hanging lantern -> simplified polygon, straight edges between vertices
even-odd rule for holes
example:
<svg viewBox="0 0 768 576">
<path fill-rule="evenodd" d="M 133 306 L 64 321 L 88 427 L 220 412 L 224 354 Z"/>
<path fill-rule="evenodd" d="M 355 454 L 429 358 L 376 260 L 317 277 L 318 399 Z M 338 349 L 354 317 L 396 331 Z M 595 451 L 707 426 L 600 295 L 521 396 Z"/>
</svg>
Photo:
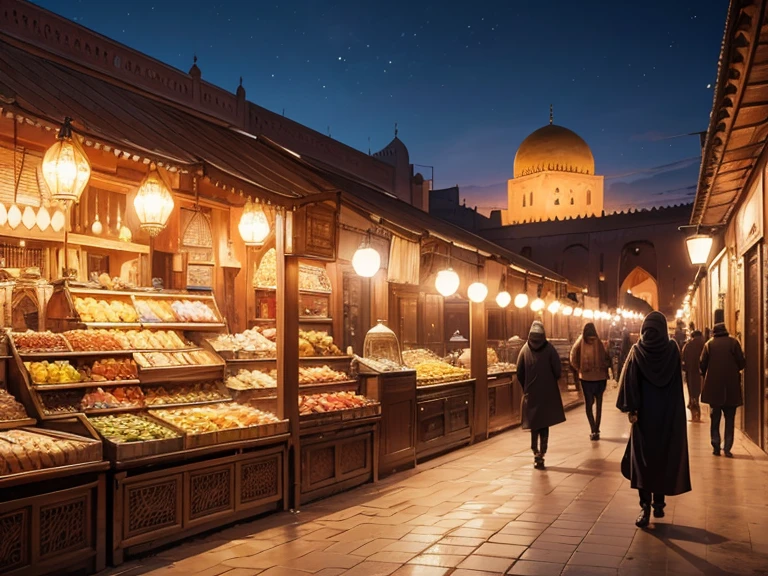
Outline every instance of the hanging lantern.
<svg viewBox="0 0 768 576">
<path fill-rule="evenodd" d="M 360 276 L 366 278 L 370 278 L 374 276 L 380 268 L 381 262 L 381 257 L 377 250 L 370 245 L 370 238 L 366 237 L 361 244 L 353 256 L 352 261 L 352 265 L 356 273 Z"/>
<path fill-rule="evenodd" d="M 4 226 L 7 223 L 8 219 L 8 212 L 4 204 L 0 202 L 0 226 Z"/>
<path fill-rule="evenodd" d="M 516 295 L 514 301 L 514 305 L 519 309 L 525 308 L 528 304 L 529 299 L 527 293 L 521 293 Z"/>
<path fill-rule="evenodd" d="M 262 246 L 270 231 L 270 226 L 261 204 L 257 203 L 253 203 L 249 197 L 244 207 L 238 226 L 239 232 L 246 246 Z"/>
<path fill-rule="evenodd" d="M 79 142 L 72 135 L 71 119 L 67 117 L 59 131 L 57 140 L 45 153 L 42 164 L 42 174 L 53 198 L 60 201 L 69 201 L 78 202 L 81 195 L 89 181 L 91 168 L 88 158 Z"/>
<path fill-rule="evenodd" d="M 59 209 L 57 209 L 51 218 L 51 228 L 54 232 L 58 232 L 62 230 L 66 223 L 66 217 L 64 213 Z"/>
<path fill-rule="evenodd" d="M 573 307 L 569 305 L 565 305 L 562 310 L 562 314 L 565 316 L 570 316 L 574 313 L 574 309 Z"/>
<path fill-rule="evenodd" d="M 50 212 L 48 210 L 45 206 L 41 206 L 37 214 L 36 219 L 36 223 L 38 227 L 41 231 L 44 231 L 50 226 L 51 220 Z"/>
<path fill-rule="evenodd" d="M 590 309 L 584 309 L 582 315 L 584 319 L 588 319 L 589 320 L 594 319 L 594 312 Z"/>
<path fill-rule="evenodd" d="M 701 266 L 707 264 L 713 242 L 713 238 L 710 236 L 702 234 L 697 234 L 686 238 L 686 244 L 691 264 L 695 266 Z"/>
<path fill-rule="evenodd" d="M 498 293 L 496 299 L 497 305 L 502 308 L 506 308 L 510 303 L 512 299 L 510 294 L 506 291 L 501 291 L 503 292 Z"/>
<path fill-rule="evenodd" d="M 538 297 L 531 303 L 530 307 L 533 312 L 538 312 L 542 311 L 545 307 L 545 303 L 544 300 L 539 297 Z"/>
<path fill-rule="evenodd" d="M 557 300 L 553 300 L 546 309 L 552 314 L 556 314 L 560 309 L 561 305 L 559 301 Z"/>
<path fill-rule="evenodd" d="M 12 229 L 16 229 L 20 225 L 22 221 L 22 214 L 17 204 L 13 204 L 8 211 L 8 224 Z"/>
<path fill-rule="evenodd" d="M 445 297 L 455 294 L 458 289 L 460 284 L 460 280 L 458 274 L 451 268 L 439 271 L 437 274 L 435 282 L 435 287 L 439 293 Z"/>
<path fill-rule="evenodd" d="M 103 231 L 103 227 L 100 221 L 98 202 L 99 198 L 98 199 L 98 192 L 95 197 L 95 213 L 94 220 L 91 227 L 91 232 L 95 235 L 100 235 Z"/>
<path fill-rule="evenodd" d="M 573 316 L 576 317 L 582 317 L 583 313 L 583 309 L 580 307 L 575 307 L 573 311 Z"/>
<path fill-rule="evenodd" d="M 149 172 L 140 185 L 134 201 L 134 205 L 140 224 L 140 228 L 147 231 L 153 237 L 158 235 L 165 227 L 174 207 L 174 203 L 169 186 L 165 178 L 158 170 L 153 163 Z"/>
<path fill-rule="evenodd" d="M 468 287 L 467 291 L 467 295 L 469 299 L 473 302 L 478 303 L 485 301 L 488 294 L 488 290 L 487 286 L 483 283 L 478 281 L 473 283 Z"/>
</svg>

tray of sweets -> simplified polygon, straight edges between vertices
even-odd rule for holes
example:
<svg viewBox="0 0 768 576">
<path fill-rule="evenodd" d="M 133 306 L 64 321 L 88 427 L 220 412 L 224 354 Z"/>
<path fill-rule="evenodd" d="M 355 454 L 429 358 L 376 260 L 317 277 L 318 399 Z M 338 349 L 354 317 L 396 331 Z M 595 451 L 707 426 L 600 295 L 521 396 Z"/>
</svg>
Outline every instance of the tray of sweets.
<svg viewBox="0 0 768 576">
<path fill-rule="evenodd" d="M 15 348 L 20 355 L 31 354 L 41 354 L 53 352 L 71 352 L 72 350 L 68 343 L 61 334 L 50 332 L 40 332 L 29 331 L 21 333 L 12 333 L 11 336 Z"/>
<path fill-rule="evenodd" d="M 122 461 L 182 450 L 184 446 L 183 433 L 166 422 L 162 422 L 145 413 L 126 413 L 101 416 L 89 416 L 89 421 L 103 439 L 105 457 L 113 462 Z"/>
</svg>

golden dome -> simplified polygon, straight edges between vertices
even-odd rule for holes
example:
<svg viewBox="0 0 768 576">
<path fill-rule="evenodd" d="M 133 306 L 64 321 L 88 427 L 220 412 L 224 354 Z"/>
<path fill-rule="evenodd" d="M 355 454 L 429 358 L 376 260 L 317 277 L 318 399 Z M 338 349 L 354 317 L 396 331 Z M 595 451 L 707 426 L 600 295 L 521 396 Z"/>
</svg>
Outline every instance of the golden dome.
<svg viewBox="0 0 768 576">
<path fill-rule="evenodd" d="M 514 174 L 515 178 L 543 171 L 556 171 L 595 174 L 594 158 L 590 149 L 586 142 L 574 132 L 566 128 L 552 124 L 549 124 L 535 131 L 524 140 L 517 151 L 514 161 Z"/>
</svg>

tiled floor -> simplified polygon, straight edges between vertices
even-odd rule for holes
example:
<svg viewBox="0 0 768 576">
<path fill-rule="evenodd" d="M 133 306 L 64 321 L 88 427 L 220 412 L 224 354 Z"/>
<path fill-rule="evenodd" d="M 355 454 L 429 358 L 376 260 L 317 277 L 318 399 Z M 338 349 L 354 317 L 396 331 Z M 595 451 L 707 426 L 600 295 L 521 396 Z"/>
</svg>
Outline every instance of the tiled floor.
<svg viewBox="0 0 768 576">
<path fill-rule="evenodd" d="M 433 461 L 413 471 L 307 506 L 298 514 L 283 513 L 217 532 L 144 559 L 132 561 L 108 573 L 129 575 L 238 576 L 449 576 L 534 575 L 768 574 L 768 458 L 738 432 L 734 459 L 714 458 L 708 443 L 708 423 L 688 424 L 693 486 L 692 493 L 668 499 L 667 516 L 642 532 L 632 524 L 638 512 L 637 497 L 618 471 L 628 432 L 627 419 L 613 408 L 615 391 L 606 397 L 601 442 L 589 442 L 586 418 L 581 406 L 569 412 L 567 422 L 552 429 L 546 471 L 533 470 L 527 432 L 514 430 Z"/>
</svg>

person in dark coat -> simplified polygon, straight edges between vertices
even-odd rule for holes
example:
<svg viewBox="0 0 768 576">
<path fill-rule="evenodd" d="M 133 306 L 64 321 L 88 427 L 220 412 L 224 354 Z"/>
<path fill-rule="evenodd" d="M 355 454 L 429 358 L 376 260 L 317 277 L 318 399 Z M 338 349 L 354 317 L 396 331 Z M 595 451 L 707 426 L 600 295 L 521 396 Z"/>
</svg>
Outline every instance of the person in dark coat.
<svg viewBox="0 0 768 576">
<path fill-rule="evenodd" d="M 684 345 L 682 353 L 682 363 L 685 374 L 688 391 L 689 401 L 688 405 L 694 422 L 699 422 L 701 414 L 699 399 L 701 391 L 700 359 L 704 348 L 705 342 L 702 333 L 698 330 L 692 331 L 692 338 Z"/>
<path fill-rule="evenodd" d="M 724 312 L 718 309 L 715 313 L 715 323 L 711 339 L 705 343 L 700 359 L 700 370 L 704 380 L 701 401 L 710 405 L 711 428 L 710 432 L 714 455 L 719 457 L 721 440 L 720 431 L 721 414 L 725 414 L 725 435 L 723 447 L 726 457 L 732 457 L 732 449 L 734 438 L 735 415 L 737 407 L 743 404 L 741 381 L 741 372 L 745 367 L 746 361 L 739 341 L 729 335 L 724 323 Z"/>
<path fill-rule="evenodd" d="M 565 421 L 565 416 L 558 383 L 562 370 L 560 358 L 554 347 L 547 341 L 543 324 L 539 321 L 533 321 L 527 341 L 523 346 L 518 359 L 517 370 L 517 377 L 523 389 L 522 412 L 522 429 L 531 431 L 531 448 L 534 454 L 534 468 L 544 469 L 544 456 L 547 452 L 550 427 Z"/>
<path fill-rule="evenodd" d="M 649 524 L 651 504 L 655 518 L 664 517 L 665 496 L 677 495 L 691 491 L 685 411 L 680 352 L 675 340 L 670 340 L 665 316 L 655 310 L 645 318 L 641 330 L 641 337 L 631 350 L 621 377 L 616 408 L 628 414 L 632 425 L 631 434 L 621 465 L 622 474 L 631 481 L 631 487 L 639 490 L 641 511 L 636 521 L 637 527 L 645 527 Z"/>
<path fill-rule="evenodd" d="M 591 430 L 590 439 L 594 441 L 599 440 L 602 409 L 602 401 L 606 386 L 609 373 L 610 358 L 603 343 L 599 337 L 595 325 L 590 322 L 584 325 L 582 334 L 575 343 L 570 352 L 570 365 L 579 378 L 584 396 L 587 415 Z M 593 407 L 596 402 L 596 414 L 593 414 Z"/>
</svg>

